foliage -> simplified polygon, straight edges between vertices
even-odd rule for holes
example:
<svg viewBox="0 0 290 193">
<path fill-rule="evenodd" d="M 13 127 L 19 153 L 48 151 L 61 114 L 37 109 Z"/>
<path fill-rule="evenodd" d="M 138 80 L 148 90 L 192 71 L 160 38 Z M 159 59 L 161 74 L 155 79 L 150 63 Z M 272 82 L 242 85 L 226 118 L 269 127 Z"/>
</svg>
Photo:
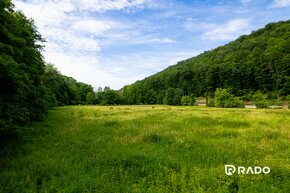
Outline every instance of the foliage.
<svg viewBox="0 0 290 193">
<path fill-rule="evenodd" d="M 223 89 L 220 88 L 216 89 L 214 96 L 214 104 L 216 107 L 220 107 L 231 108 L 231 107 L 242 108 L 244 107 L 244 103 L 243 102 L 239 100 L 228 92 L 227 89 Z"/>
<path fill-rule="evenodd" d="M 109 88 L 110 87 L 105 87 L 104 89 L 100 88 L 99 87 L 97 94 L 96 92 L 97 99 L 96 97 L 97 103 L 97 104 L 106 105 L 112 105 L 119 104 L 120 102 L 119 94 L 115 91 Z"/>
<path fill-rule="evenodd" d="M 47 105 L 45 88 L 43 84 L 44 66 L 44 62 L 41 54 L 42 44 L 43 40 L 37 30 L 32 20 L 27 19 L 21 12 L 13 10 L 13 5 L 10 0 L 2 0 L 0 3 L 0 78 L 1 85 L 0 90 L 0 128 L 11 127 L 20 125 L 24 125 L 32 121 L 41 121 L 46 114 L 47 110 Z"/>
<path fill-rule="evenodd" d="M 253 101 L 254 100 L 254 96 L 252 92 L 251 92 L 249 93 L 248 93 L 240 97 L 241 100 L 246 101 Z"/>
<path fill-rule="evenodd" d="M 229 98 L 229 99 L 225 101 L 224 107 L 227 108 L 244 108 L 245 106 L 245 104 L 237 98 L 236 97 L 233 97 Z"/>
<path fill-rule="evenodd" d="M 256 108 L 268 108 L 270 105 L 270 103 L 268 99 L 267 100 L 267 95 L 263 94 L 260 92 L 256 92 L 253 96 L 253 98 L 255 102 Z"/>
<path fill-rule="evenodd" d="M 274 23 L 270 23 L 263 28 L 253 32 L 249 35 L 240 37 L 236 40 L 226 45 L 203 53 L 197 56 L 180 62 L 156 74 L 146 78 L 131 85 L 127 85 L 120 91 L 124 97 L 124 103 L 129 104 L 140 104 L 138 103 L 148 104 L 148 98 L 152 94 L 147 94 L 149 91 L 157 95 L 156 99 L 149 101 L 160 104 L 162 100 L 167 104 L 172 104 L 176 105 L 176 101 L 173 103 L 173 89 L 181 89 L 183 94 L 189 96 L 206 96 L 213 97 L 214 91 L 218 88 L 225 88 L 235 96 L 239 96 L 243 100 L 253 100 L 253 94 L 257 91 L 271 99 L 276 99 L 290 94 L 290 40 L 289 36 L 290 26 L 290 20 Z"/>
<path fill-rule="evenodd" d="M 257 108 L 268 108 L 269 107 L 269 103 L 265 100 L 257 100 L 259 101 L 255 101 L 255 104 Z"/>
<path fill-rule="evenodd" d="M 257 92 L 253 95 L 253 100 L 256 101 L 266 100 L 267 96 L 266 98 L 266 95 L 264 95 L 259 91 Z"/>
<path fill-rule="evenodd" d="M 95 97 L 94 93 L 93 88 L 92 86 L 81 82 L 77 82 L 74 78 L 70 77 L 67 77 L 63 75 L 51 64 L 47 64 L 45 67 L 45 74 L 43 82 L 46 88 L 46 91 L 48 99 L 50 106 L 76 105 L 77 104 L 94 104 L 95 102 Z"/>
<path fill-rule="evenodd" d="M 225 107 L 225 103 L 232 98 L 234 97 L 229 93 L 228 92 L 226 89 L 217 88 L 214 94 L 214 102 L 216 107 Z"/>
<path fill-rule="evenodd" d="M 214 99 L 212 98 L 211 98 L 207 100 L 206 105 L 208 107 L 214 107 L 215 105 Z"/>
<path fill-rule="evenodd" d="M 185 95 L 186 96 L 182 96 L 181 101 L 181 105 L 184 106 L 191 106 L 196 105 L 196 100 L 193 96 L 189 96 Z"/>
<path fill-rule="evenodd" d="M 188 96 L 182 96 L 181 101 L 182 106 L 189 106 L 191 102 L 190 97 Z"/>
<path fill-rule="evenodd" d="M 183 93 L 183 91 L 179 88 L 171 88 L 171 87 L 167 89 L 165 95 L 163 102 L 164 104 L 171 105 L 181 105 L 181 100 Z"/>
<path fill-rule="evenodd" d="M 96 97 L 95 96 L 94 92 L 91 91 L 87 93 L 86 98 L 86 103 L 89 104 L 94 104 L 95 102 Z"/>
<path fill-rule="evenodd" d="M 0 128 L 10 128 L 19 126 L 23 126 L 33 121 L 38 121 L 42 120 L 46 113 L 49 106 L 55 106 L 77 104 L 84 104 L 87 102 L 92 104 L 94 100 L 92 94 L 94 89 L 90 85 L 76 81 L 75 79 L 61 75 L 59 71 L 51 64 L 45 65 L 41 52 L 43 39 L 36 29 L 33 20 L 26 18 L 20 11 L 14 11 L 14 7 L 10 0 L 2 0 L 0 3 L 0 77 L 1 84 L 0 91 Z"/>
</svg>

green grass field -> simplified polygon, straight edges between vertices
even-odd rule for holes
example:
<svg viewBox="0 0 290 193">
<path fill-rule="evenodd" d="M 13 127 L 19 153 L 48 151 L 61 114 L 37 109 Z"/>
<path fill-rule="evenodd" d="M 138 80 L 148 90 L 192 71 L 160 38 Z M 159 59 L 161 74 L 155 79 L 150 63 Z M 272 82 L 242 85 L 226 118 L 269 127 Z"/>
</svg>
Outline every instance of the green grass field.
<svg viewBox="0 0 290 193">
<path fill-rule="evenodd" d="M 148 106 L 114 106 L 110 107 L 88 106 L 57 107 L 51 110 L 48 116 L 42 123 L 36 123 L 29 127 L 1 135 L 0 186 L 0 192 L 6 193 L 13 192 L 99 192 L 103 193 L 134 192 L 170 193 L 177 192 L 290 192 L 290 109 L 225 109 L 198 107 Z M 269 166 L 271 170 L 270 174 L 255 174 L 227 176 L 224 171 L 224 164 L 232 164 L 238 166 Z"/>
</svg>

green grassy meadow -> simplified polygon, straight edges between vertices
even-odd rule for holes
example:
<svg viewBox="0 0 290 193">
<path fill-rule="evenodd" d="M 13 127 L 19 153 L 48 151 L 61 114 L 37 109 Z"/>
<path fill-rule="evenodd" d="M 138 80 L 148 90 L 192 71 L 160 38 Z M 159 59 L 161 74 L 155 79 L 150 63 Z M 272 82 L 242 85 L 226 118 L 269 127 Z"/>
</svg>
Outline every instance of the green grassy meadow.
<svg viewBox="0 0 290 193">
<path fill-rule="evenodd" d="M 189 192 L 290 192 L 290 109 L 229 109 L 198 107 L 150 106 L 65 106 L 51 109 L 48 116 L 43 122 L 37 123 L 23 129 L 18 129 L 13 132 L 1 134 L 0 187 L 0 193 L 18 192 L 99 192 L 103 193 L 134 192 L 150 192 L 154 193 Z M 224 171 L 224 164 L 232 164 L 238 166 L 269 166 L 271 170 L 270 174 L 255 174 L 227 176 Z"/>
</svg>

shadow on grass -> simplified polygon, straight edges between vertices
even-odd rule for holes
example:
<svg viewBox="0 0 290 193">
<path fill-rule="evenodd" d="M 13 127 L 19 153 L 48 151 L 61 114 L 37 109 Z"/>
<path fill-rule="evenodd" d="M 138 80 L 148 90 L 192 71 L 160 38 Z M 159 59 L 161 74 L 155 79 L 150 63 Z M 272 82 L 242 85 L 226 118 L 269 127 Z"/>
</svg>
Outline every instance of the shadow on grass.
<svg viewBox="0 0 290 193">
<path fill-rule="evenodd" d="M 151 134 L 144 136 L 142 140 L 145 143 L 152 143 L 155 144 L 153 143 L 157 144 L 155 143 L 170 144 L 174 142 L 174 140 L 173 139 L 167 136 L 162 135 L 154 133 L 151 133 Z"/>
<path fill-rule="evenodd" d="M 23 135 L 21 131 L 20 133 L 20 129 L 0 129 L 0 156 L 1 158 L 0 163 L 5 160 L 6 157 L 13 157 L 24 153 L 23 143 L 25 143 L 25 140 L 22 135 Z M 0 165 L 4 166 L 1 164 L 0 164 Z"/>
</svg>

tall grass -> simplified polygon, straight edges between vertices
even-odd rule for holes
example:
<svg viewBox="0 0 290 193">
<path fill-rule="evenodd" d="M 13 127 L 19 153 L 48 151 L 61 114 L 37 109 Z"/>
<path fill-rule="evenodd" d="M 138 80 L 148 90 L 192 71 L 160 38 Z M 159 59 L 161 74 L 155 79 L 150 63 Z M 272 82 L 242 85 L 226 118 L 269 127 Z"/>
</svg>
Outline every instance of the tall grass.
<svg viewBox="0 0 290 193">
<path fill-rule="evenodd" d="M 0 192 L 113 192 L 200 192 L 290 192 L 290 111 L 286 109 L 230 109 L 160 106 L 128 106 L 104 107 L 88 106 L 73 106 L 56 108 L 50 111 L 49 115 L 44 122 L 34 124 L 30 127 L 20 129 L 9 135 L 2 134 L 1 140 L 0 181 Z M 231 164 L 245 166 L 270 166 L 271 172 L 267 175 L 239 175 L 227 176 L 224 172 L 224 164 Z"/>
</svg>

